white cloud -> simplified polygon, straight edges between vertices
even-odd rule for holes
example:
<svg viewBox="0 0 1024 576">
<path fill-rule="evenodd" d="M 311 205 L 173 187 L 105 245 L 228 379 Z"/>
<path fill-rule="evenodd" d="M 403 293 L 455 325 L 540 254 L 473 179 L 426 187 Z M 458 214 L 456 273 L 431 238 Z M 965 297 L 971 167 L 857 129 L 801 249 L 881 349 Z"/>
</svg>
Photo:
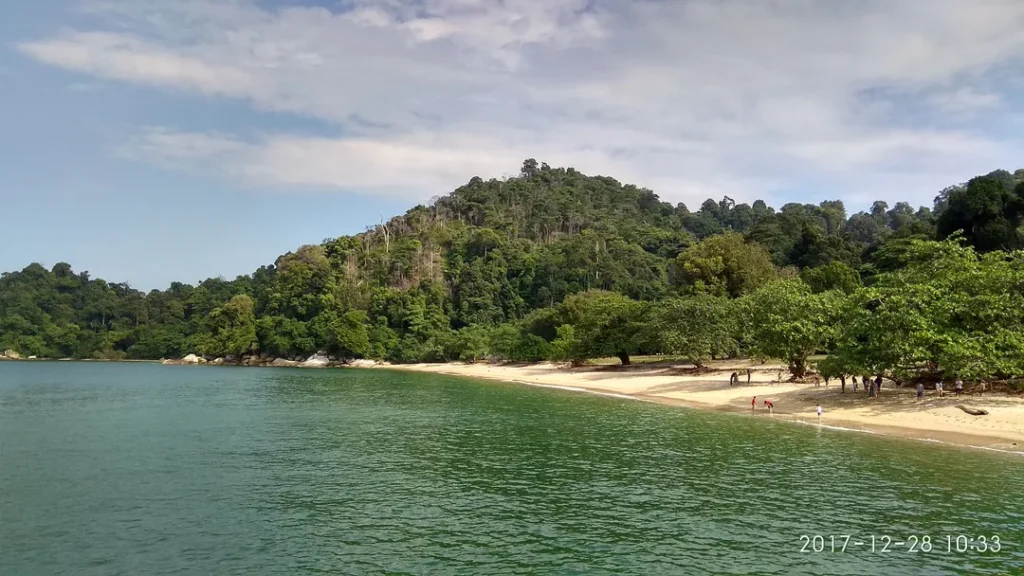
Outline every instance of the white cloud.
<svg viewBox="0 0 1024 576">
<path fill-rule="evenodd" d="M 822 196 L 882 194 L 888 178 L 902 197 L 926 204 L 945 185 L 997 167 L 1013 168 L 1021 146 L 967 125 L 964 119 L 1011 109 L 1011 100 L 992 87 L 995 73 L 1018 69 L 1024 50 L 1024 3 L 1011 0 L 841 3 L 807 0 L 752 3 L 726 0 L 678 2 L 599 0 L 348 0 L 345 12 L 319 8 L 261 9 L 248 0 L 108 0 L 88 5 L 98 24 L 88 31 L 71 31 L 19 45 L 23 52 L 43 62 L 98 77 L 246 100 L 257 108 L 304 115 L 338 128 L 334 139 L 278 133 L 247 141 L 231 134 L 183 133 L 168 129 L 148 131 L 130 146 L 130 155 L 180 167 L 210 170 L 251 183 L 364 191 L 425 198 L 451 189 L 476 174 L 487 178 L 513 172 L 525 156 L 652 187 L 667 199 L 694 202 L 726 193 L 741 201 L 769 195 L 770 191 L 830 183 Z"/>
<path fill-rule="evenodd" d="M 45 63 L 118 80 L 136 81 L 151 84 L 177 87 L 224 95 L 245 95 L 252 87 L 253 81 L 249 74 L 237 68 L 212 64 L 199 59 L 181 55 L 127 35 L 107 33 L 69 33 L 59 38 L 41 42 L 22 43 L 19 47 L 23 52 Z"/>
</svg>

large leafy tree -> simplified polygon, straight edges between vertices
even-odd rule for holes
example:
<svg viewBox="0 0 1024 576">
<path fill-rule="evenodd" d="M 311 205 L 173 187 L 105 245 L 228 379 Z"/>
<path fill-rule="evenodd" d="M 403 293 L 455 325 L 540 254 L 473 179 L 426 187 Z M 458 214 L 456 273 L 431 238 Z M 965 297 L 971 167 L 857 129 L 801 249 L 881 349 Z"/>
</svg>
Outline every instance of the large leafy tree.
<svg viewBox="0 0 1024 576">
<path fill-rule="evenodd" d="M 776 277 L 776 270 L 769 254 L 759 245 L 746 242 L 741 234 L 735 233 L 725 233 L 704 240 L 680 254 L 675 263 L 675 283 L 685 291 L 691 293 L 706 293 L 711 295 L 736 297 L 751 292 Z"/>
<path fill-rule="evenodd" d="M 689 297 L 669 299 L 658 304 L 652 312 L 652 319 L 649 325 L 652 332 L 650 340 L 657 343 L 662 353 L 682 356 L 699 369 L 710 359 L 735 354 L 738 349 L 737 337 L 738 323 L 737 311 L 732 301 L 724 297 L 702 294 Z"/>
<path fill-rule="evenodd" d="M 327 349 L 345 359 L 364 357 L 370 350 L 369 333 L 367 329 L 368 318 L 365 311 L 357 310 L 339 314 L 332 314 L 326 326 L 326 335 Z"/>
<path fill-rule="evenodd" d="M 1024 183 L 1013 186 L 1012 177 L 1006 172 L 1006 178 L 1001 178 L 997 175 L 980 176 L 970 180 L 964 187 L 951 190 L 945 200 L 945 208 L 938 217 L 937 230 L 941 238 L 945 238 L 961 230 L 968 242 L 980 251 L 1011 250 L 1024 247 L 1024 238 L 1018 230 L 1024 210 Z"/>
<path fill-rule="evenodd" d="M 578 362 L 588 359 L 615 356 L 625 365 L 630 364 L 630 356 L 642 350 L 649 344 L 644 339 L 648 308 L 646 304 L 612 292 L 593 290 L 568 297 L 561 306 L 562 321 L 565 328 L 558 334 L 565 358 Z"/>
<path fill-rule="evenodd" d="M 259 345 L 256 335 L 256 321 L 254 311 L 254 303 L 251 297 L 243 294 L 232 297 L 225 305 L 212 311 L 208 320 L 211 336 L 204 342 L 205 348 L 204 353 L 214 355 L 241 355 L 255 351 Z"/>
<path fill-rule="evenodd" d="M 854 293 L 853 306 L 844 313 L 844 328 L 837 342 L 836 356 L 847 364 L 890 374 L 899 379 L 908 378 L 922 371 L 933 371 L 942 375 L 969 378 L 1003 377 L 1024 374 L 1024 255 L 1020 252 L 1009 254 L 998 252 L 981 255 L 954 239 L 941 242 L 914 241 L 907 247 L 908 265 L 904 268 L 880 274 L 872 286 Z"/>
<path fill-rule="evenodd" d="M 786 361 L 792 374 L 800 378 L 807 372 L 807 357 L 818 351 L 823 351 L 833 338 L 840 323 L 844 297 L 841 293 L 833 291 L 814 295 L 808 286 L 800 280 L 781 280 L 768 284 L 742 300 L 744 338 L 753 354 L 763 357 L 774 358 Z"/>
<path fill-rule="evenodd" d="M 850 295 L 862 285 L 860 274 L 857 270 L 841 262 L 832 262 L 826 265 L 815 268 L 805 269 L 801 272 L 800 277 L 811 289 L 815 293 L 820 293 L 832 290 L 838 290 Z"/>
</svg>

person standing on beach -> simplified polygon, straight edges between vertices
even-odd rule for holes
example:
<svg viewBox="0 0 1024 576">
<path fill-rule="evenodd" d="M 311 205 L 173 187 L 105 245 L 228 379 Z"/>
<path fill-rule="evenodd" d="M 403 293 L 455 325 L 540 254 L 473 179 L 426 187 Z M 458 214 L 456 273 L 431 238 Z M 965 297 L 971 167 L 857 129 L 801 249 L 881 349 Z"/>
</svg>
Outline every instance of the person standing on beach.
<svg viewBox="0 0 1024 576">
<path fill-rule="evenodd" d="M 924 387 L 922 382 L 918 382 L 916 389 L 917 401 L 921 401 L 924 391 Z"/>
<path fill-rule="evenodd" d="M 858 392 L 858 381 L 856 376 L 853 376 L 852 379 L 853 388 L 854 392 Z"/>
<path fill-rule="evenodd" d="M 773 414 L 773 408 L 774 406 L 772 401 L 770 400 L 764 400 L 764 405 L 768 408 L 770 416 L 771 415 Z"/>
<path fill-rule="evenodd" d="M 816 407 L 817 418 L 819 422 L 820 422 L 823 411 L 823 410 L 820 404 L 819 403 Z"/>
<path fill-rule="evenodd" d="M 956 396 L 960 396 L 962 394 L 963 390 L 963 383 L 961 379 L 957 378 L 955 382 L 955 394 Z"/>
<path fill-rule="evenodd" d="M 756 409 L 756 396 L 754 396 L 751 403 L 752 411 L 753 413 Z"/>
<path fill-rule="evenodd" d="M 747 382 L 747 384 L 750 384 L 752 371 L 751 368 L 748 367 L 746 370 Z"/>
<path fill-rule="evenodd" d="M 944 386 L 942 380 L 938 380 L 936 384 L 936 388 L 937 394 L 940 398 L 943 397 L 943 388 Z"/>
</svg>

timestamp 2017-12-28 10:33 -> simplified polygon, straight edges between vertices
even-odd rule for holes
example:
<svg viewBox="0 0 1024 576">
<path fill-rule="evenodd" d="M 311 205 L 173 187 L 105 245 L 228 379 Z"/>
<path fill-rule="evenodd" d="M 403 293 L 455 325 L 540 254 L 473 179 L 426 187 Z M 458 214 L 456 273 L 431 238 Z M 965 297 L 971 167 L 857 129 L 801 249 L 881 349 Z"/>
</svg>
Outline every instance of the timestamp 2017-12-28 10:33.
<svg viewBox="0 0 1024 576">
<path fill-rule="evenodd" d="M 970 535 L 960 534 L 891 536 L 882 534 L 859 537 L 855 535 L 844 534 L 834 535 L 801 535 L 799 539 L 800 553 L 841 553 L 861 551 L 876 553 L 902 552 L 911 553 L 940 553 L 953 554 L 976 553 L 997 553 L 1002 550 L 1004 543 L 998 535 Z"/>
</svg>

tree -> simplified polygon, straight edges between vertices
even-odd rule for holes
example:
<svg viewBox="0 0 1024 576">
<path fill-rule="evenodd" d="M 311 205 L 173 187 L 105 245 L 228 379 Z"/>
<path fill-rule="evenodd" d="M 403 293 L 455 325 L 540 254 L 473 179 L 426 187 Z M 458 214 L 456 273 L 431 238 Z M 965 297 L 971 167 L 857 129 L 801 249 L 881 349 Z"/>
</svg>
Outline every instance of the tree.
<svg viewBox="0 0 1024 576">
<path fill-rule="evenodd" d="M 1018 288 L 1024 284 L 1024 252 L 1009 254 L 998 252 L 980 255 L 954 238 L 940 242 L 912 241 L 907 245 L 907 267 L 880 274 L 872 286 L 856 291 L 844 316 L 844 328 L 837 342 L 835 354 L 843 363 L 889 374 L 897 380 L 910 378 L 922 371 L 965 378 L 1005 378 L 1024 373 L 1024 296 Z"/>
<path fill-rule="evenodd" d="M 726 296 L 737 297 L 753 290 L 776 277 L 776 272 L 770 256 L 764 249 L 755 244 L 749 244 L 744 241 L 743 236 L 737 233 L 724 233 L 704 240 L 680 254 L 675 263 L 675 283 L 689 293 L 706 293 L 717 296 Z"/>
<path fill-rule="evenodd" d="M 578 363 L 587 359 L 614 356 L 620 359 L 622 365 L 630 365 L 630 355 L 639 352 L 647 345 L 643 339 L 647 308 L 645 304 L 615 293 L 593 290 L 567 297 L 561 307 L 563 325 L 571 326 L 572 339 L 570 344 L 565 345 L 565 357 Z M 570 332 L 563 328 L 559 334 L 560 338 Z"/>
<path fill-rule="evenodd" d="M 823 266 L 835 262 L 842 262 L 854 265 L 860 265 L 859 251 L 854 244 L 849 243 L 839 236 L 826 235 L 824 231 L 813 227 L 805 227 L 800 237 L 794 245 L 790 253 L 789 261 L 802 268 L 810 268 Z"/>
<path fill-rule="evenodd" d="M 1023 247 L 1024 173 L 1000 170 L 942 190 L 932 210 L 889 199 L 848 218 L 842 202 L 788 203 L 776 211 L 761 200 L 739 205 L 729 197 L 705 201 L 696 212 L 662 201 L 654 191 L 528 159 L 512 177 L 485 180 L 477 176 L 450 193 L 358 233 L 300 247 L 245 276 L 207 279 L 194 286 L 175 282 L 165 290 L 139 291 L 125 282 L 107 282 L 60 262 L 49 268 L 36 263 L 0 276 L 0 349 L 13 348 L 23 355 L 119 358 L 160 358 L 193 352 L 294 357 L 325 349 L 343 357 L 364 357 L 401 362 L 489 359 L 524 361 L 616 355 L 627 363 L 632 354 L 667 350 L 703 363 L 708 357 L 733 353 L 727 324 L 743 320 L 739 348 L 781 356 L 801 372 L 809 349 L 834 351 L 820 370 L 883 371 L 899 379 L 924 373 L 1000 379 L 1022 374 L 1020 253 L 1003 250 Z M 843 311 L 832 324 L 820 325 L 817 312 L 834 300 Z M 756 311 L 728 299 L 749 303 L 763 287 L 770 302 Z M 767 287 L 781 278 L 797 295 Z"/>
<path fill-rule="evenodd" d="M 834 354 L 826 357 L 817 364 L 817 371 L 822 377 L 839 379 L 841 384 L 841 393 L 845 393 L 846 385 L 846 379 L 850 376 L 855 376 L 859 374 L 864 374 L 868 372 L 863 366 L 855 363 L 850 363 L 846 357 Z"/>
<path fill-rule="evenodd" d="M 455 341 L 457 354 L 456 358 L 462 361 L 469 362 L 475 362 L 486 357 L 489 353 L 487 329 L 481 326 L 470 326 L 459 330 L 456 334 Z"/>
<path fill-rule="evenodd" d="M 814 293 L 820 293 L 832 290 L 838 290 L 846 294 L 851 294 L 862 285 L 860 275 L 858 271 L 841 262 L 833 262 L 823 266 L 803 270 L 800 274 L 800 278 L 809 286 Z"/>
<path fill-rule="evenodd" d="M 202 352 L 206 354 L 217 355 L 223 355 L 227 354 L 240 355 L 254 351 L 258 345 L 256 334 L 256 324 L 254 312 L 254 302 L 247 294 L 233 296 L 228 303 L 214 310 L 210 315 L 208 321 L 212 338 L 208 340 Z"/>
<path fill-rule="evenodd" d="M 835 335 L 843 300 L 841 293 L 831 292 L 812 294 L 808 286 L 799 280 L 780 280 L 767 285 L 745 298 L 742 304 L 744 319 L 743 328 L 752 353 L 758 356 L 781 359 L 787 362 L 791 373 L 796 377 L 801 377 L 806 373 L 808 356 L 823 349 Z"/>
<path fill-rule="evenodd" d="M 738 325 L 735 306 L 726 298 L 703 294 L 684 298 L 676 298 L 660 302 L 655 308 L 650 326 L 654 330 L 650 340 L 658 342 L 663 353 L 683 356 L 700 370 L 709 359 L 735 354 L 738 350 L 737 337 Z"/>
<path fill-rule="evenodd" d="M 957 231 L 962 230 L 967 241 L 980 251 L 1012 250 L 1024 247 L 1024 240 L 1018 230 L 1024 210 L 1024 185 L 1018 184 L 1015 191 L 1009 187 L 1011 183 L 995 174 L 973 178 L 963 188 L 950 190 L 945 203 L 945 208 L 938 217 L 937 230 L 940 238 L 947 238 Z"/>
<path fill-rule="evenodd" d="M 552 357 L 551 344 L 539 336 L 529 332 L 523 323 L 507 323 L 489 330 L 487 344 L 492 359 L 507 361 L 522 361 L 526 362 L 537 361 Z"/>
<path fill-rule="evenodd" d="M 326 327 L 327 337 L 327 347 L 329 351 L 335 353 L 340 357 L 346 359 L 362 357 L 368 353 L 370 346 L 368 333 L 366 325 L 368 321 L 366 311 L 356 310 L 340 314 L 331 315 Z"/>
</svg>

